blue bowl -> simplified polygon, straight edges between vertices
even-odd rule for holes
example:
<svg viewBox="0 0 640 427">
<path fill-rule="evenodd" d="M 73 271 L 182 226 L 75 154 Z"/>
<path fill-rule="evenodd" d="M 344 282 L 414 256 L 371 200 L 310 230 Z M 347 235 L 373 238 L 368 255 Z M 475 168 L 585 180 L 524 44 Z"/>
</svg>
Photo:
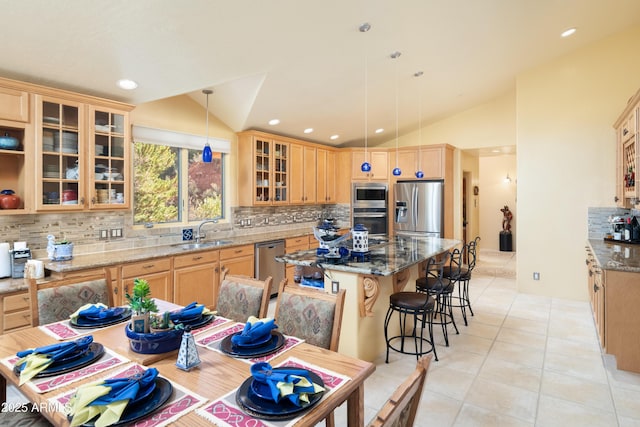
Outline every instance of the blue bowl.
<svg viewBox="0 0 640 427">
<path fill-rule="evenodd" d="M 7 133 L 6 132 L 4 136 L 0 136 L 0 149 L 16 150 L 19 146 L 19 142 L 17 138 L 11 136 Z"/>
<path fill-rule="evenodd" d="M 181 341 L 184 330 L 172 330 L 167 332 L 151 333 L 137 333 L 130 329 L 130 323 L 126 323 L 125 330 L 127 337 L 129 338 L 131 350 L 137 353 L 144 354 L 157 354 L 169 352 L 177 349 L 181 346 Z"/>
</svg>

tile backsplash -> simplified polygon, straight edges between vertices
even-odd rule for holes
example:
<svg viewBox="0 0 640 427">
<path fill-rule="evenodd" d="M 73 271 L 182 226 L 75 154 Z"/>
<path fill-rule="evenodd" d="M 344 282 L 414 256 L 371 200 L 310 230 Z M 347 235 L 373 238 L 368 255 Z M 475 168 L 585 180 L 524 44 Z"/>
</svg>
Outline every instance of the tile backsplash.
<svg viewBox="0 0 640 427">
<path fill-rule="evenodd" d="M 607 233 L 611 231 L 611 227 L 609 223 L 609 217 L 618 216 L 624 216 L 629 215 L 640 216 L 640 211 L 636 209 L 629 209 L 613 207 L 588 207 L 588 239 L 603 239 Z"/>
<path fill-rule="evenodd" d="M 192 229 L 193 234 L 197 234 L 197 224 L 148 228 L 133 225 L 131 212 L 96 212 L 39 214 L 0 216 L 0 242 L 26 241 L 35 258 L 46 258 L 47 235 L 51 234 L 58 240 L 66 239 L 74 243 L 74 254 L 92 253 L 130 248 L 154 246 L 181 242 L 186 234 L 184 230 Z M 219 224 L 207 224 L 203 230 L 210 232 L 214 230 L 219 238 L 227 238 L 288 229 L 293 225 L 300 228 L 308 226 L 311 233 L 311 227 L 324 218 L 335 218 L 338 227 L 350 227 L 350 212 L 348 204 L 333 205 L 286 206 L 278 207 L 232 207 L 230 218 L 222 220 Z M 122 230 L 122 237 L 112 237 L 112 230 Z"/>
</svg>

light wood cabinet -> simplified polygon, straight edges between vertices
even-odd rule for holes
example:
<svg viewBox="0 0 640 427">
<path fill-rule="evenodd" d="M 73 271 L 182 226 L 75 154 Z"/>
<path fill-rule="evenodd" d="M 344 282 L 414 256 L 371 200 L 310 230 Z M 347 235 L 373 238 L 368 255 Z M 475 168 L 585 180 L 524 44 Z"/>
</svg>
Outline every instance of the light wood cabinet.
<svg viewBox="0 0 640 427">
<path fill-rule="evenodd" d="M 392 176 L 394 180 L 403 179 L 417 179 L 415 174 L 420 169 L 423 173 L 423 179 L 446 179 L 447 163 L 449 152 L 448 145 L 436 145 L 438 146 L 409 147 L 401 148 L 397 150 L 390 151 L 390 168 L 395 168 L 396 164 L 401 170 L 401 176 Z"/>
<path fill-rule="evenodd" d="M 30 300 L 28 291 L 17 291 L 0 296 L 0 301 L 2 305 L 2 315 L 0 318 L 0 332 L 3 334 L 26 328 L 31 326 L 31 319 Z"/>
<path fill-rule="evenodd" d="M 3 85 L 0 81 L 0 119 L 26 123 L 30 121 L 29 108 L 29 93 L 26 91 Z"/>
<path fill-rule="evenodd" d="M 0 120 L 0 136 L 7 135 L 16 138 L 19 142 L 19 147 L 15 150 L 0 149 L 0 179 L 3 189 L 9 189 L 14 191 L 16 195 L 20 197 L 21 203 L 19 209 L 0 209 L 0 215 L 14 215 L 18 213 L 27 213 L 33 211 L 33 197 L 32 197 L 34 181 L 30 159 L 33 159 L 33 128 L 31 124 L 20 122 L 14 122 L 6 120 Z"/>
<path fill-rule="evenodd" d="M 336 154 L 334 151 L 318 148 L 316 151 L 317 167 L 316 187 L 317 191 L 316 198 L 318 204 L 326 203 L 324 204 L 336 203 Z"/>
<path fill-rule="evenodd" d="M 365 157 L 365 150 L 354 150 L 352 153 L 352 164 L 351 166 L 352 180 L 387 180 L 389 177 L 389 167 L 388 152 L 385 150 L 368 150 Z M 368 172 L 363 172 L 361 169 L 361 164 L 367 159 L 371 166 L 371 170 Z"/>
<path fill-rule="evenodd" d="M 160 299 L 171 302 L 173 298 L 172 263 L 172 257 L 156 259 L 122 265 L 121 272 L 122 282 L 124 293 L 130 293 L 133 288 L 134 279 L 137 278 L 147 280 L 151 289 L 151 297 Z"/>
<path fill-rule="evenodd" d="M 291 158 L 290 203 L 295 204 L 316 204 L 316 173 L 317 169 L 316 160 L 316 148 L 308 146 L 293 144 L 289 144 Z"/>
<path fill-rule="evenodd" d="M 173 298 L 173 302 L 180 305 L 187 305 L 194 301 L 211 308 L 215 307 L 219 288 L 219 251 L 215 250 L 182 255 L 174 257 L 173 284 L 174 293 Z"/>
<path fill-rule="evenodd" d="M 586 261 L 588 272 L 588 287 L 590 299 L 594 320 L 598 334 L 601 347 L 606 350 L 605 331 L 605 289 L 602 270 L 598 264 L 590 248 L 587 248 L 587 257 Z"/>
<path fill-rule="evenodd" d="M 254 244 L 238 246 L 228 248 L 220 249 L 220 271 L 226 268 L 231 275 L 243 275 L 251 277 L 254 277 L 255 271 L 254 248 Z"/>
<path fill-rule="evenodd" d="M 238 178 L 238 194 L 239 204 L 243 206 L 278 205 L 289 203 L 290 167 L 289 144 L 264 133 L 249 131 L 239 133 L 238 150 L 239 167 Z"/>
<path fill-rule="evenodd" d="M 636 184 L 637 169 L 640 164 L 640 151 L 638 148 L 638 134 L 640 102 L 640 89 L 629 101 L 626 107 L 614 124 L 617 139 L 616 148 L 616 202 L 618 206 L 628 208 L 633 208 L 640 197 L 640 185 Z"/>
</svg>

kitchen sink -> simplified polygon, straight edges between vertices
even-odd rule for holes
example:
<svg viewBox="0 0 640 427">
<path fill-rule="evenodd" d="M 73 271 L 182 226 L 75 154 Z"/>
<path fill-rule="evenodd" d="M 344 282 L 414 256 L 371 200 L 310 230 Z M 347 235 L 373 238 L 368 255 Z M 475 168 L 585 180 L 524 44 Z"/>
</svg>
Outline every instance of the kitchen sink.
<svg viewBox="0 0 640 427">
<path fill-rule="evenodd" d="M 174 247 L 178 247 L 184 250 L 198 249 L 218 246 L 225 245 L 233 242 L 230 240 L 217 240 L 213 241 L 209 241 L 197 243 L 195 242 L 183 243 L 171 245 Z"/>
</svg>

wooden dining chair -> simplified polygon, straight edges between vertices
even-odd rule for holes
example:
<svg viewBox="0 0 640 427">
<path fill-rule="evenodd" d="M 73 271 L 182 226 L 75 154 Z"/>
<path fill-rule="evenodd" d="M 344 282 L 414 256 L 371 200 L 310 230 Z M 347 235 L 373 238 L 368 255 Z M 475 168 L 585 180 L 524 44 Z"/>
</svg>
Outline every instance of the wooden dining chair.
<svg viewBox="0 0 640 427">
<path fill-rule="evenodd" d="M 29 292 L 31 311 L 32 327 L 56 322 L 66 319 L 79 308 L 86 304 L 102 303 L 110 307 L 114 306 L 112 286 L 110 272 L 107 268 L 99 273 L 87 276 L 57 280 L 45 281 L 34 279 L 29 279 Z"/>
<path fill-rule="evenodd" d="M 334 351 L 338 351 L 345 296 L 345 290 L 341 289 L 337 294 L 327 293 L 323 290 L 305 287 L 295 284 L 289 284 L 286 278 L 281 281 L 277 298 L 275 319 L 280 332 L 286 335 L 290 335 L 300 338 L 313 345 Z"/>
<path fill-rule="evenodd" d="M 427 372 L 432 356 L 432 354 L 420 358 L 414 371 L 395 391 L 378 412 L 371 422 L 369 423 L 368 427 L 385 427 L 389 426 L 400 427 L 408 427 L 413 426 L 420 400 Z"/>
<path fill-rule="evenodd" d="M 231 319 L 237 322 L 245 322 L 250 316 L 254 316 L 258 318 L 263 318 L 267 316 L 269 302 L 270 296 L 269 292 L 272 281 L 271 275 L 264 280 L 261 280 L 247 276 L 235 275 L 229 275 L 227 269 L 223 269 L 216 306 L 217 315 Z"/>
</svg>

